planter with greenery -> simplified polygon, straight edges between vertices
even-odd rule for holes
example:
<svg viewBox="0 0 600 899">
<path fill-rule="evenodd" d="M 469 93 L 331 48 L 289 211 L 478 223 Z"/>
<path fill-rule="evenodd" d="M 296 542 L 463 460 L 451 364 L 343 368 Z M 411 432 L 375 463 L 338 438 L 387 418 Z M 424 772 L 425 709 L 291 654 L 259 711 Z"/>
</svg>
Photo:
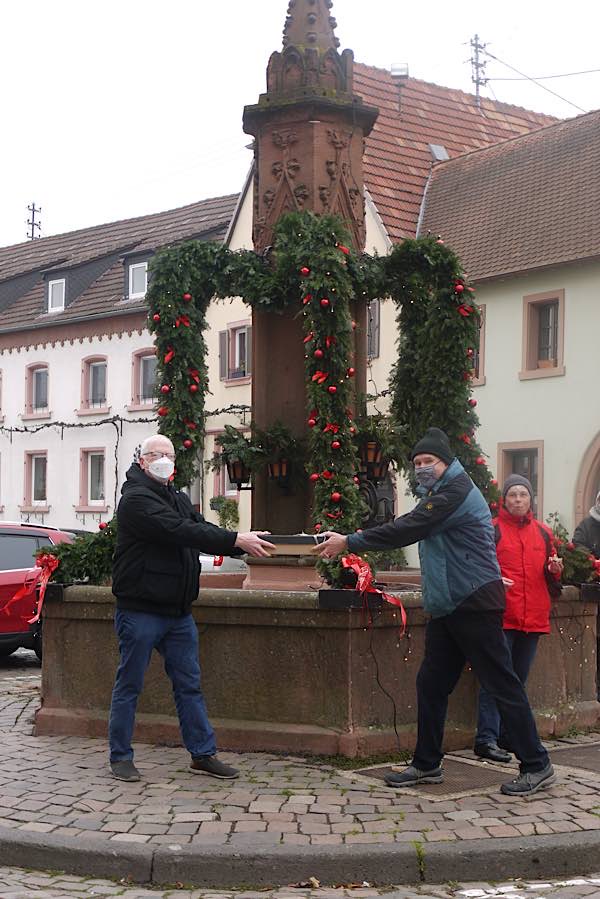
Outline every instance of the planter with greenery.
<svg viewBox="0 0 600 899">
<path fill-rule="evenodd" d="M 600 560 L 596 559 L 587 548 L 574 544 L 570 539 L 568 532 L 562 523 L 558 511 L 548 515 L 547 521 L 554 533 L 558 556 L 563 560 L 564 567 L 561 578 L 563 584 L 579 586 L 586 584 L 600 584 Z"/>
<path fill-rule="evenodd" d="M 236 500 L 230 497 L 220 495 L 211 498 L 209 503 L 211 510 L 216 511 L 218 516 L 219 524 L 221 527 L 229 530 L 237 530 L 239 523 L 239 509 Z"/>
<path fill-rule="evenodd" d="M 212 470 L 221 471 L 224 462 L 227 468 L 230 481 L 237 484 L 239 489 L 244 485 L 250 483 L 252 475 L 258 466 L 262 466 L 266 460 L 264 449 L 256 443 L 252 436 L 248 437 L 241 431 L 230 425 L 225 425 L 223 433 L 216 437 L 215 442 L 221 452 L 216 451 L 208 464 Z"/>
</svg>

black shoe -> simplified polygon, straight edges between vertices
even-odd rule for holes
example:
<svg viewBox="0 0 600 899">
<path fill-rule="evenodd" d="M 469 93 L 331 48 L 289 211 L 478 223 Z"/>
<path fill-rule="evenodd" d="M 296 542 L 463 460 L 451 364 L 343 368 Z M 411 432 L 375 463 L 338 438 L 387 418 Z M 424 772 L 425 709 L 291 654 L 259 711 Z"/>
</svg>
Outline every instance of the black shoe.
<svg viewBox="0 0 600 899">
<path fill-rule="evenodd" d="M 193 757 L 190 766 L 190 770 L 196 774 L 202 774 L 225 780 L 233 780 L 239 776 L 239 771 L 231 766 L 225 764 L 220 761 L 216 755 L 211 756 Z"/>
<path fill-rule="evenodd" d="M 141 775 L 131 760 L 123 760 L 121 761 L 115 761 L 110 763 L 110 768 L 113 776 L 118 779 L 127 782 L 136 782 L 141 780 Z"/>
<path fill-rule="evenodd" d="M 385 783 L 389 786 L 395 788 L 400 788 L 425 783 L 431 783 L 438 784 L 443 782 L 443 771 L 441 766 L 431 770 L 425 771 L 418 769 L 411 764 L 402 771 L 391 773 L 385 776 Z"/>
<path fill-rule="evenodd" d="M 494 743 L 480 743 L 474 745 L 474 753 L 480 758 L 501 763 L 509 763 L 512 759 L 512 754 L 500 748 Z"/>
<path fill-rule="evenodd" d="M 521 796 L 530 795 L 553 784 L 556 780 L 556 776 L 552 765 L 549 763 L 544 769 L 538 772 L 521 773 L 517 778 L 512 781 L 501 786 L 501 792 L 506 795 Z"/>
</svg>

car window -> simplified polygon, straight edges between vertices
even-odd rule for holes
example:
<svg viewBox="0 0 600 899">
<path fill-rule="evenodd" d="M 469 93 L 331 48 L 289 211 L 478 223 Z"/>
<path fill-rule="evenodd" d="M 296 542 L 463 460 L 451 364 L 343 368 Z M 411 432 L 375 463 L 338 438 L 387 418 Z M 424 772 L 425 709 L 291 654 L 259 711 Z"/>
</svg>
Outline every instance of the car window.
<svg viewBox="0 0 600 899">
<path fill-rule="evenodd" d="M 35 566 L 34 556 L 39 548 L 36 535 L 20 535 L 0 534 L 0 570 L 22 569 L 31 568 Z"/>
<path fill-rule="evenodd" d="M 37 539 L 38 544 L 38 548 L 40 548 L 53 545 L 51 540 L 46 536 L 38 536 Z"/>
</svg>

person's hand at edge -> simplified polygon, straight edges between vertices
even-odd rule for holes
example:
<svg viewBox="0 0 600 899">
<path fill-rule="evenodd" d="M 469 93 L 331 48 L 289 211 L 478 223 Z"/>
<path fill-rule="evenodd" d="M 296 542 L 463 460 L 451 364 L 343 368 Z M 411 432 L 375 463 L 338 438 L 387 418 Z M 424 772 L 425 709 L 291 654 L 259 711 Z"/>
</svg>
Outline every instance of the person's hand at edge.
<svg viewBox="0 0 600 899">
<path fill-rule="evenodd" d="M 276 550 L 276 546 L 262 538 L 270 533 L 266 531 L 252 531 L 248 532 L 238 533 L 235 546 L 252 556 L 257 557 L 270 557 Z"/>
<path fill-rule="evenodd" d="M 319 543 L 315 551 L 321 558 L 330 559 L 334 558 L 343 553 L 348 553 L 348 545 L 347 536 L 331 531 L 327 531 L 318 536 L 326 538 Z"/>
</svg>

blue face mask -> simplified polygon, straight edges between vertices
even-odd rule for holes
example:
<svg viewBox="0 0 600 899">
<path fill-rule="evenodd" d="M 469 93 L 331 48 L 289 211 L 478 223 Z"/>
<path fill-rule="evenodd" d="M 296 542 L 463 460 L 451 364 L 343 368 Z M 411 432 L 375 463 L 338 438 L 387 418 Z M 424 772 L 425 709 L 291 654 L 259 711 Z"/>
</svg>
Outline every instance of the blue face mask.
<svg viewBox="0 0 600 899">
<path fill-rule="evenodd" d="M 415 469 L 415 477 L 419 485 L 428 489 L 432 488 L 439 479 L 438 475 L 435 473 L 436 463 Z"/>
</svg>

